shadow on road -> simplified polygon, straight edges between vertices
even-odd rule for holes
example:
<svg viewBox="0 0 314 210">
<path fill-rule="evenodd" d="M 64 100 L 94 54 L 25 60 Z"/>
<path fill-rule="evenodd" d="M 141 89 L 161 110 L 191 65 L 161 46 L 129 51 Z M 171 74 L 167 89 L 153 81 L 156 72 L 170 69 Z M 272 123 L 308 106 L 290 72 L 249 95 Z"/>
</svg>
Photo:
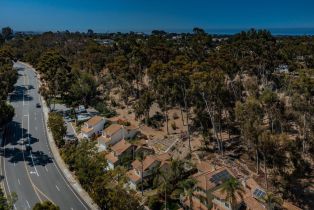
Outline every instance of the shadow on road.
<svg viewBox="0 0 314 210">
<path fill-rule="evenodd" d="M 28 89 L 24 86 L 15 86 L 15 89 L 13 93 L 11 94 L 10 101 L 14 102 L 23 101 L 23 92 L 27 93 L 26 92 Z M 27 94 L 24 94 L 24 101 L 32 101 L 33 99 L 33 97 L 32 97 Z M 30 86 L 31 88 L 35 88 L 31 85 L 27 85 Z"/>
<path fill-rule="evenodd" d="M 35 151 L 31 148 L 33 144 L 39 141 L 38 139 L 33 137 L 30 134 L 28 137 L 27 129 L 22 129 L 20 123 L 13 121 L 9 123 L 4 136 L 5 136 L 4 146 L 12 145 L 11 147 L 7 147 L 1 150 L 0 154 L 6 158 L 9 162 L 13 163 L 17 163 L 21 161 L 25 161 L 29 166 L 40 165 L 44 166 L 52 162 L 52 158 L 47 154 L 41 151 Z M 24 157 L 22 156 L 24 151 Z"/>
</svg>

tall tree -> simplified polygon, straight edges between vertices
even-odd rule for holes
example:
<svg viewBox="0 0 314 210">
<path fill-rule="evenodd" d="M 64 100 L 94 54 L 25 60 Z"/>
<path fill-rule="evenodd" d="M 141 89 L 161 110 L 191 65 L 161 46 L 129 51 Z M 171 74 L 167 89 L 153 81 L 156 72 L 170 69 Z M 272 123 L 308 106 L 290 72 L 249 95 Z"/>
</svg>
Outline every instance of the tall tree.
<svg viewBox="0 0 314 210">
<path fill-rule="evenodd" d="M 237 196 L 241 197 L 242 199 L 244 191 L 243 187 L 239 181 L 235 178 L 230 178 L 230 179 L 226 181 L 223 185 L 221 189 L 222 193 L 226 194 L 226 200 L 230 203 L 231 207 L 231 209 L 235 209 L 236 201 Z"/>
<path fill-rule="evenodd" d="M 2 29 L 2 35 L 5 40 L 8 40 L 12 38 L 13 34 L 13 30 L 9 27 L 5 27 L 3 28 Z"/>
</svg>

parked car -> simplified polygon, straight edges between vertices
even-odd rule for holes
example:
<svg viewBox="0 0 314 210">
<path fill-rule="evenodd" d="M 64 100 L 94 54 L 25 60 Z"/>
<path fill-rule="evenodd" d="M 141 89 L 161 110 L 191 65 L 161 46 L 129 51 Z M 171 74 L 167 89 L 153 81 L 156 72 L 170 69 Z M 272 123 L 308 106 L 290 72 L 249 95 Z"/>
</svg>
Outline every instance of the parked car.
<svg viewBox="0 0 314 210">
<path fill-rule="evenodd" d="M 36 103 L 36 107 L 39 108 L 41 107 L 40 103 Z"/>
</svg>

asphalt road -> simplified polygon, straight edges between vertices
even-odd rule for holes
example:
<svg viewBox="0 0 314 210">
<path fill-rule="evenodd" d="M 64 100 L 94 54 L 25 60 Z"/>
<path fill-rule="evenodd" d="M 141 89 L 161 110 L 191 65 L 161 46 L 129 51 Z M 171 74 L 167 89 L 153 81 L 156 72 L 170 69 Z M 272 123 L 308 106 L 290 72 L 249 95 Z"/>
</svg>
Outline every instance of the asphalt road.
<svg viewBox="0 0 314 210">
<path fill-rule="evenodd" d="M 57 205 L 63 210 L 79 210 L 88 209 L 87 204 L 79 197 L 66 180 L 58 166 L 55 163 L 48 144 L 47 135 L 45 131 L 42 108 L 35 107 L 37 103 L 41 104 L 38 92 L 38 82 L 34 71 L 19 62 L 14 65 L 18 70 L 19 77 L 15 86 L 15 90 L 10 97 L 10 101 L 15 109 L 15 115 L 12 121 L 9 125 L 5 133 L 5 141 L 3 147 L 1 147 L 1 177 L 3 181 L 5 192 L 7 194 L 14 192 L 18 195 L 18 200 L 15 204 L 15 209 L 19 210 L 26 209 L 31 209 L 38 202 L 46 200 L 50 200 Z"/>
</svg>

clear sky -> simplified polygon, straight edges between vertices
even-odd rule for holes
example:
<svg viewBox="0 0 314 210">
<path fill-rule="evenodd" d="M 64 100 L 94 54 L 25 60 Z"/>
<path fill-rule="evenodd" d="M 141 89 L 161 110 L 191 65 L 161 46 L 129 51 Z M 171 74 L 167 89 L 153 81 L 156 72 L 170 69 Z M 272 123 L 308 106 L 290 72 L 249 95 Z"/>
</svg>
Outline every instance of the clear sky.
<svg viewBox="0 0 314 210">
<path fill-rule="evenodd" d="M 14 30 L 53 31 L 61 30 L 80 31 L 85 31 L 90 28 L 97 32 L 128 31 L 142 31 L 147 32 L 153 29 L 161 29 L 169 31 L 175 31 L 191 29 L 195 26 L 201 27 L 206 29 L 249 28 L 253 27 L 258 28 L 283 28 L 306 27 L 314 28 L 314 0 L 206 0 L 0 0 L 0 27 L 7 26 L 11 26 Z"/>
</svg>

